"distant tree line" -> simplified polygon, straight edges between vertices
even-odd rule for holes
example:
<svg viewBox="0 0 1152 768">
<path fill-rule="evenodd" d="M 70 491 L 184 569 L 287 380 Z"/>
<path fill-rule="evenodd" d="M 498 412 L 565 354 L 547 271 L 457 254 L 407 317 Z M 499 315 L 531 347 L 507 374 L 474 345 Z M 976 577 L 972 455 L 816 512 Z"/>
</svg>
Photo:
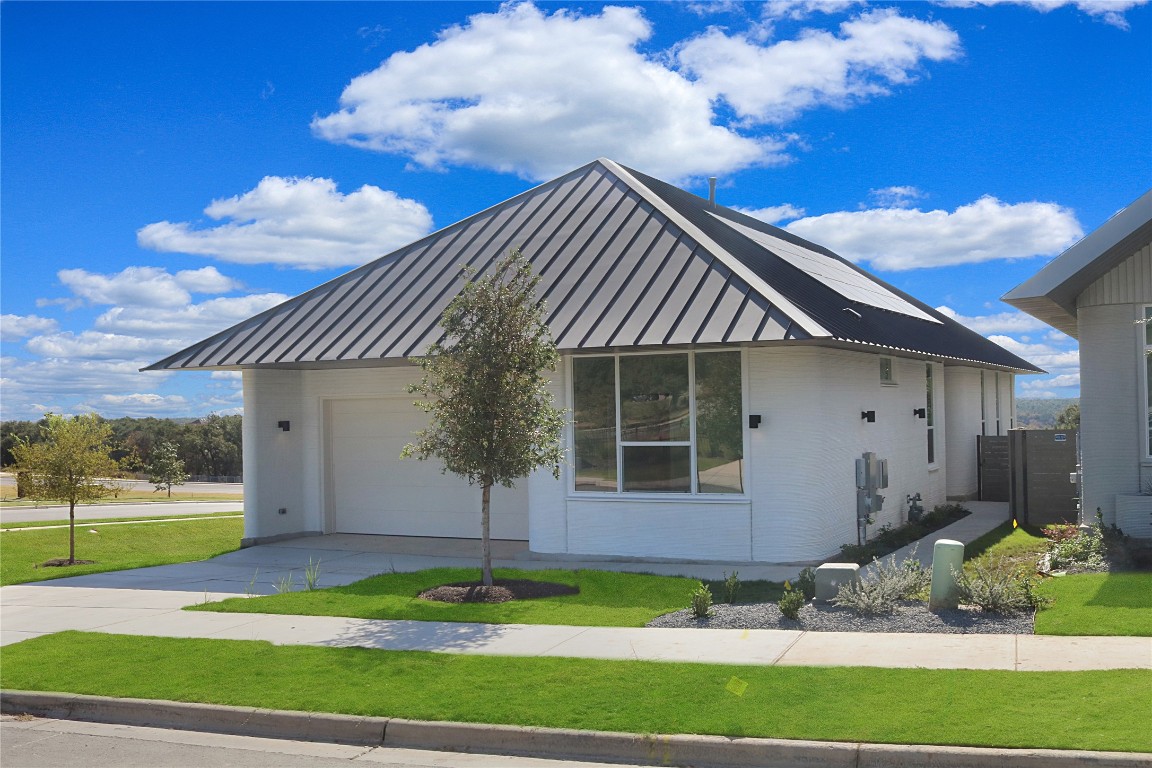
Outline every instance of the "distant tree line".
<svg viewBox="0 0 1152 768">
<path fill-rule="evenodd" d="M 242 417 L 238 415 L 223 416 L 214 414 L 203 418 L 192 419 L 124 418 L 110 419 L 96 418 L 111 428 L 112 457 L 117 460 L 125 471 L 146 473 L 157 457 L 152 452 L 165 442 L 176 445 L 178 459 L 183 461 L 184 471 L 195 477 L 204 476 L 217 477 L 242 475 Z M 38 421 L 13 420 L 0 422 L 0 463 L 7 468 L 14 462 L 12 451 L 18 439 L 37 443 L 41 438 L 41 425 L 47 423 L 42 419 Z"/>
<path fill-rule="evenodd" d="M 1063 398 L 1017 398 L 1016 404 L 1017 418 L 1017 426 L 1024 429 L 1079 429 L 1079 399 Z"/>
</svg>

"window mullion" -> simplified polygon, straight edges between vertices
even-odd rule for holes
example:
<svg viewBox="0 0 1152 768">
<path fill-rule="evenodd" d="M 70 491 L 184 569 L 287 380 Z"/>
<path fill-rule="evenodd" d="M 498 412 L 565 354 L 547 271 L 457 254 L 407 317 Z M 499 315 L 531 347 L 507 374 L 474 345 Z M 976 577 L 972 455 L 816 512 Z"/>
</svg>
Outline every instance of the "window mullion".
<svg viewBox="0 0 1152 768">
<path fill-rule="evenodd" d="M 690 493 L 694 495 L 699 493 L 698 484 L 698 470 L 697 465 L 698 451 L 696 447 L 696 393 L 695 370 L 695 351 L 688 351 L 688 358 L 689 429 L 689 438 L 688 443 L 690 450 Z"/>
<path fill-rule="evenodd" d="M 616 480 L 617 484 L 616 493 L 621 493 L 623 488 L 623 449 L 621 423 L 621 396 L 620 373 L 620 356 L 617 354 L 613 356 L 614 362 L 614 377 L 615 389 L 614 402 L 616 414 L 615 422 L 616 452 L 616 459 L 617 465 Z"/>
</svg>

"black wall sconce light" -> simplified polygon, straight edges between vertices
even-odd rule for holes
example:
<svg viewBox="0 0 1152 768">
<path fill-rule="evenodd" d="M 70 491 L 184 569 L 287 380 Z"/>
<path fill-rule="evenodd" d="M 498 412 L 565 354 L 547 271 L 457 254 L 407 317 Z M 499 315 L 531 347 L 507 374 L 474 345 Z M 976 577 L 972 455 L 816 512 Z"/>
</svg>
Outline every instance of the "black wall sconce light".
<svg viewBox="0 0 1152 768">
<path fill-rule="evenodd" d="M 759 428 L 762 422 L 762 418 L 761 415 L 749 415 L 748 425 L 750 429 L 754 429 Z"/>
<path fill-rule="evenodd" d="M 926 408 L 919 408 L 917 409 L 913 409 L 914 416 L 920 419 L 926 419 Z"/>
<path fill-rule="evenodd" d="M 861 411 L 861 419 L 869 423 L 874 423 L 876 419 L 876 415 L 874 410 L 867 411 Z"/>
<path fill-rule="evenodd" d="M 290 431 L 290 421 L 286 420 L 281 420 L 283 421 L 278 421 L 278 428 L 283 431 L 286 432 Z"/>
</svg>

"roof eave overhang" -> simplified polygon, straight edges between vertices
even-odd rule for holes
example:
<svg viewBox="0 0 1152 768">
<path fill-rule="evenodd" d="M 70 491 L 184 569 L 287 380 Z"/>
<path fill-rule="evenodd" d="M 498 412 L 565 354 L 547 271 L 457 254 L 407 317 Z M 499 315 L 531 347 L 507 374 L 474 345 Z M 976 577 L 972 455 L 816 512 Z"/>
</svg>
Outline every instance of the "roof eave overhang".
<svg viewBox="0 0 1152 768">
<path fill-rule="evenodd" d="M 1003 301 L 1072 336 L 1077 337 L 1077 298 L 1087 287 L 1152 240 L 1152 189 L 1139 198 L 1050 262 L 1032 277 L 1002 296 Z"/>
</svg>

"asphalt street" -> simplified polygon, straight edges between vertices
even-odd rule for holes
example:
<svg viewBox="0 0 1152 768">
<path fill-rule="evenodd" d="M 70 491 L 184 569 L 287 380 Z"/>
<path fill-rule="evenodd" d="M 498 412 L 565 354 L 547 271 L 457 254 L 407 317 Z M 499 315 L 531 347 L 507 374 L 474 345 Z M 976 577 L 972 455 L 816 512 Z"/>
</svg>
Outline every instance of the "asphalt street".
<svg viewBox="0 0 1152 768">
<path fill-rule="evenodd" d="M 337 768 L 351 764 L 397 768 L 595 768 L 605 764 L 544 759 L 318 743 L 142 727 L 35 718 L 21 719 L 7 715 L 0 718 L 0 763 L 6 768 L 57 768 L 64 765 L 97 768 Z"/>
</svg>

